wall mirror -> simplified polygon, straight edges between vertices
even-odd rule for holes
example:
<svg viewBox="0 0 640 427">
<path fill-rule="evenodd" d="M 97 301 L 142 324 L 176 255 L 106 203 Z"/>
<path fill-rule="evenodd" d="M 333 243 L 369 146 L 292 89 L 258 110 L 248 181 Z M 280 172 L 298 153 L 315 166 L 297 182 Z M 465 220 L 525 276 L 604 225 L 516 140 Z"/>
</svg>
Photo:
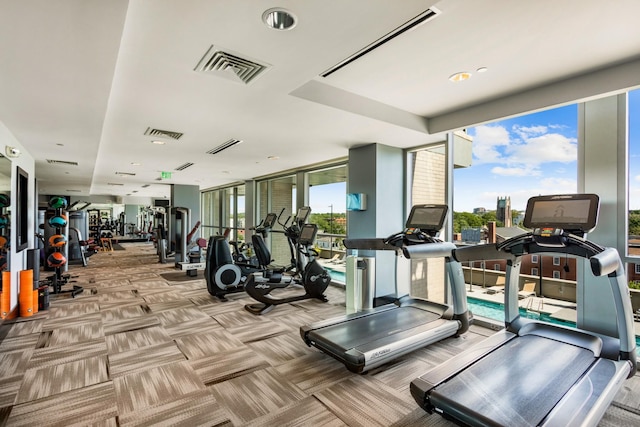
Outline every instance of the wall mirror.
<svg viewBox="0 0 640 427">
<path fill-rule="evenodd" d="M 0 154 L 0 271 L 7 270 L 8 268 L 8 256 L 10 244 L 10 224 L 11 202 L 11 161 L 4 156 Z"/>
<path fill-rule="evenodd" d="M 16 252 L 20 252 L 28 247 L 28 225 L 29 211 L 28 198 L 29 194 L 28 189 L 28 173 L 19 167 L 17 167 L 17 183 L 15 203 L 16 205 L 13 211 L 16 216 Z"/>
</svg>

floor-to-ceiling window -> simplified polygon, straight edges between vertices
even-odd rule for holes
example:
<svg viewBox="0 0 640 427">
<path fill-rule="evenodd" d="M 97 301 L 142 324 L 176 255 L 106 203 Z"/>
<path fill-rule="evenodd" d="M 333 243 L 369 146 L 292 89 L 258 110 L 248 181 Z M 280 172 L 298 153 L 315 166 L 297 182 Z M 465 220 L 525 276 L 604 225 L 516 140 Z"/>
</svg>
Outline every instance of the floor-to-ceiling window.
<svg viewBox="0 0 640 427">
<path fill-rule="evenodd" d="M 346 187 L 347 165 L 342 165 L 336 167 L 314 171 L 307 173 L 308 193 L 308 202 L 312 210 L 309 222 L 317 224 L 319 229 L 317 244 L 318 248 L 322 250 L 321 256 L 325 258 L 332 258 L 337 255 L 336 261 L 345 252 L 342 243 L 346 234 Z"/>
<path fill-rule="evenodd" d="M 245 215 L 245 184 L 220 189 L 205 191 L 201 193 L 202 209 L 202 236 L 208 239 L 211 235 L 222 234 L 228 231 L 229 239 L 242 242 L 244 239 Z"/>
<path fill-rule="evenodd" d="M 289 175 L 287 176 L 257 181 L 257 188 L 256 213 L 259 222 L 269 213 L 274 213 L 279 216 L 279 222 L 284 223 L 294 215 L 296 209 L 295 205 L 296 201 L 297 180 L 295 175 Z M 271 256 L 275 264 L 280 265 L 288 265 L 291 261 L 292 257 L 289 245 L 285 236 L 282 232 L 282 226 L 279 224 L 274 227 L 266 241 L 267 246 L 271 252 Z"/>
</svg>

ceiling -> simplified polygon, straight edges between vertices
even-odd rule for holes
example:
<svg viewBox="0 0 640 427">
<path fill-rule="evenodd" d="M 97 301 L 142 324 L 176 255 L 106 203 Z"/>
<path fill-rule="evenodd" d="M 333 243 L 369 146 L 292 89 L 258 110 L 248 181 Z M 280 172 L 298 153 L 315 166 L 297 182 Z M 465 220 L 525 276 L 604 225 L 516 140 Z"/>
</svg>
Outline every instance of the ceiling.
<svg viewBox="0 0 640 427">
<path fill-rule="evenodd" d="M 640 1 L 618 0 L 604 6 L 601 1 L 423 0 L 276 0 L 269 2 L 262 0 L 0 0 L 0 119 L 33 157 L 41 194 L 167 197 L 170 184 L 197 185 L 203 189 L 271 174 L 292 168 L 347 157 L 349 148 L 373 142 L 405 148 L 443 140 L 445 132 L 504 117 L 618 92 L 640 85 Z M 230 66 L 219 75 L 194 70 L 211 47 L 229 61 L 239 57 L 267 67 L 248 83 L 240 82 Z M 430 9 L 436 16 L 400 34 L 323 78 L 322 74 Z M 261 20 L 264 10 L 282 6 L 297 16 L 297 25 L 289 31 L 270 30 Z M 453 84 L 447 77 L 459 71 L 471 72 L 471 79 Z M 207 152 L 233 139 L 243 141 L 217 154 Z M 164 134 L 144 135 L 152 129 L 183 134 L 177 141 Z M 171 179 L 161 179 L 162 171 L 172 172 Z"/>
</svg>

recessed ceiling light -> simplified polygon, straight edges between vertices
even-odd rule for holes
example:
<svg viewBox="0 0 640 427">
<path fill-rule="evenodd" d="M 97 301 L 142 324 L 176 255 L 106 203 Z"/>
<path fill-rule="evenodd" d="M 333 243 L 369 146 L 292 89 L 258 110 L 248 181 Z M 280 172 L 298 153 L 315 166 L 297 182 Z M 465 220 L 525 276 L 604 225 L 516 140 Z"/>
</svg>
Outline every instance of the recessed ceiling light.
<svg viewBox="0 0 640 427">
<path fill-rule="evenodd" d="M 449 80 L 453 82 L 459 82 L 467 80 L 471 77 L 471 73 L 467 72 L 459 72 L 454 74 L 449 77 Z"/>
<path fill-rule="evenodd" d="M 139 166 L 142 164 L 138 162 L 131 162 L 131 165 L 135 166 Z"/>
<path fill-rule="evenodd" d="M 278 160 L 279 158 L 279 156 L 268 156 L 267 159 L 272 160 Z"/>
<path fill-rule="evenodd" d="M 285 9 L 279 8 L 272 8 L 267 10 L 263 13 L 262 18 L 263 22 L 270 28 L 277 30 L 289 30 L 295 27 L 297 23 L 296 17 L 290 12 Z"/>
<path fill-rule="evenodd" d="M 61 146 L 61 147 L 65 145 L 62 143 L 56 143 L 57 146 Z"/>
<path fill-rule="evenodd" d="M 151 143 L 158 145 L 163 145 L 167 143 L 165 141 L 157 140 L 152 140 Z"/>
<path fill-rule="evenodd" d="M 487 67 L 479 67 L 476 71 L 479 73 L 483 73 L 489 70 L 488 69 Z"/>
</svg>

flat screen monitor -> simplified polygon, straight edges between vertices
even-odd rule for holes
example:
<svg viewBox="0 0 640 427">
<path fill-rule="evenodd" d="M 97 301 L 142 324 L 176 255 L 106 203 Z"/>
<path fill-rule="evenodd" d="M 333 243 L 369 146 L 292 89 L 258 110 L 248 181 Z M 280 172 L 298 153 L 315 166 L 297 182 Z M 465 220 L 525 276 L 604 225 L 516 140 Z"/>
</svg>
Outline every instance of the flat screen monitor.
<svg viewBox="0 0 640 427">
<path fill-rule="evenodd" d="M 447 214 L 448 209 L 447 205 L 422 204 L 424 205 L 414 205 L 412 208 L 406 223 L 406 228 L 417 228 L 423 230 L 437 231 L 441 230 Z"/>
<path fill-rule="evenodd" d="M 265 228 L 272 228 L 275 223 L 277 217 L 275 213 L 269 213 L 265 218 L 262 225 Z"/>
<path fill-rule="evenodd" d="M 313 224 L 305 224 L 301 229 L 300 233 L 299 242 L 303 245 L 310 245 L 314 242 L 317 232 L 317 225 Z"/>
<path fill-rule="evenodd" d="M 305 224 L 311 212 L 311 208 L 307 206 L 299 208 L 299 209 L 296 216 L 297 221 Z"/>
<path fill-rule="evenodd" d="M 530 198 L 528 202 L 524 220 L 524 226 L 531 229 L 542 228 L 552 228 L 588 232 L 595 228 L 597 222 L 599 207 L 599 197 L 594 194 L 571 194 L 567 195 L 559 195 L 539 196 Z"/>
</svg>

